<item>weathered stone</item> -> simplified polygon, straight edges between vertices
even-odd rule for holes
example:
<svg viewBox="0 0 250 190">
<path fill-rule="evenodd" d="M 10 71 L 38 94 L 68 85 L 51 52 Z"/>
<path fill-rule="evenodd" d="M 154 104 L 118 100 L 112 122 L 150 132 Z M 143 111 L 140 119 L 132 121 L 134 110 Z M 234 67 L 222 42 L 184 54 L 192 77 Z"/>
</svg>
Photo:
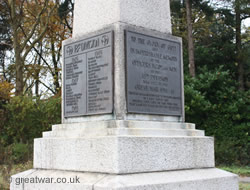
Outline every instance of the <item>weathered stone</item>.
<svg viewBox="0 0 250 190">
<path fill-rule="evenodd" d="M 198 168 L 214 167 L 214 154 L 213 139 L 208 137 L 186 137 L 182 136 L 176 137 L 170 137 L 154 136 L 149 137 L 114 135 L 116 136 L 107 136 L 76 138 L 50 137 L 48 138 L 36 139 L 34 145 L 34 168 L 79 171 L 110 173 L 122 174 L 127 173 L 149 172 L 156 171 L 174 170 Z"/>
<path fill-rule="evenodd" d="M 238 190 L 238 176 L 218 169 L 211 168 L 209 169 L 200 169 L 176 171 L 172 171 L 151 173 L 145 173 L 121 175 L 115 175 L 91 173 L 72 172 L 68 171 L 46 170 L 31 170 L 12 176 L 11 190 L 60 190 L 64 189 L 71 190 L 146 190 L 196 190 Z M 20 179 L 26 179 L 31 180 L 35 178 L 43 179 L 48 178 L 53 178 L 53 183 L 20 183 Z M 56 183 L 56 179 L 60 181 L 63 178 L 68 182 L 64 183 Z M 76 181 L 77 177 L 79 183 L 66 183 L 72 181 Z"/>
<path fill-rule="evenodd" d="M 152 1 L 142 0 L 104 0 L 76 0 L 75 5 L 74 16 L 73 37 L 80 35 L 89 33 L 94 32 L 107 26 L 118 22 L 145 28 L 158 31 L 165 33 L 171 33 L 171 20 L 170 13 L 169 0 L 156 0 Z"/>
<path fill-rule="evenodd" d="M 152 39 L 164 39 L 169 40 L 173 43 L 179 44 L 181 48 L 182 41 L 180 38 L 164 33 L 148 29 L 122 23 L 119 22 L 108 26 L 100 30 L 64 41 L 63 46 L 67 46 L 67 44 L 73 44 L 83 39 L 87 39 L 108 32 L 113 31 L 114 35 L 114 42 L 113 49 L 114 47 L 113 74 L 113 100 L 114 98 L 113 107 L 113 113 L 109 113 L 100 115 L 95 115 L 87 116 L 83 114 L 76 117 L 65 117 L 63 112 L 62 120 L 63 118 L 63 123 L 75 123 L 88 121 L 116 119 L 121 120 L 140 120 L 157 121 L 184 122 L 184 102 L 183 81 L 182 51 L 182 49 L 178 50 L 178 84 L 178 90 L 176 90 L 178 100 L 172 103 L 170 98 L 163 98 L 172 95 L 169 94 L 175 85 L 176 80 L 170 80 L 167 85 L 166 91 L 169 91 L 169 93 L 162 93 L 161 102 L 158 101 L 162 107 L 165 101 L 168 101 L 161 112 L 157 111 L 159 109 L 152 109 L 152 111 L 147 113 L 141 107 L 139 112 L 135 113 L 130 111 L 128 106 L 129 102 L 127 101 L 129 96 L 127 94 L 128 74 L 126 74 L 126 68 L 128 64 L 128 61 L 126 57 L 126 48 L 125 44 L 126 38 L 126 31 L 137 33 L 148 36 L 151 36 Z M 168 107 L 178 107 L 178 113 L 175 111 L 169 112 L 165 111 L 171 109 Z M 162 61 L 162 64 L 173 66 L 173 63 L 164 61 Z M 132 73 L 132 75 L 138 75 L 141 73 Z M 64 93 L 63 94 L 63 102 L 65 102 Z M 66 90 L 63 85 L 63 92 Z M 64 103 L 62 109 L 65 110 Z M 64 78 L 63 79 L 63 84 L 65 83 Z M 63 50 L 64 53 L 67 50 Z M 163 42 L 165 40 L 160 40 Z M 65 69 L 63 67 L 63 72 Z M 173 105 L 177 104 L 177 106 Z"/>
</svg>

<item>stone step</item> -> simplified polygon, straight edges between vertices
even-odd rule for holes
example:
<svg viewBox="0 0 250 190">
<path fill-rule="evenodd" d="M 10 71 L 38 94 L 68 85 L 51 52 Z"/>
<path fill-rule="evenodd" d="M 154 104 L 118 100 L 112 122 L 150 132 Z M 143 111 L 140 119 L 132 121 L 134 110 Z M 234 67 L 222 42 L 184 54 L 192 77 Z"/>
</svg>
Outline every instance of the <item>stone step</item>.
<svg viewBox="0 0 250 190">
<path fill-rule="evenodd" d="M 115 128 L 141 128 L 168 129 L 195 129 L 195 124 L 189 123 L 166 122 L 150 121 L 142 121 L 122 120 L 109 120 L 107 121 L 87 121 L 80 123 L 73 123 L 63 124 L 53 125 L 52 128 L 53 131 L 58 130 L 73 130 L 86 128 L 91 129 L 96 129 Z"/>
<path fill-rule="evenodd" d="M 71 190 L 132 190 L 238 190 L 238 179 L 237 175 L 221 170 L 214 168 L 208 168 L 206 169 L 183 170 L 177 171 L 157 172 L 122 175 L 114 175 L 94 173 L 77 172 L 54 170 L 42 170 L 32 169 L 12 176 L 11 185 L 10 190 L 33 190 L 37 189 L 44 190 L 60 190 L 64 189 Z M 28 179 L 25 181 L 34 181 L 34 179 L 49 179 L 54 179 L 49 183 L 25 183 L 19 179 Z M 69 183 L 56 183 L 56 180 L 60 180 L 63 178 Z"/>
<path fill-rule="evenodd" d="M 214 153 L 213 138 L 209 137 L 191 137 L 187 136 L 177 137 L 166 137 L 152 136 L 148 137 L 138 136 L 100 136 L 98 137 L 64 138 L 40 138 L 34 140 L 34 168 L 47 169 L 52 169 L 76 171 L 94 172 L 120 174 L 171 170 L 188 169 L 214 167 Z"/>
<path fill-rule="evenodd" d="M 171 130 L 165 129 L 133 129 L 119 128 L 99 129 L 88 129 L 84 128 L 86 129 L 68 130 L 58 130 L 47 132 L 43 132 L 43 137 L 47 138 L 49 137 L 78 138 L 82 137 L 107 136 L 204 136 L 204 131 L 200 130 L 186 129 L 169 129 Z"/>
</svg>

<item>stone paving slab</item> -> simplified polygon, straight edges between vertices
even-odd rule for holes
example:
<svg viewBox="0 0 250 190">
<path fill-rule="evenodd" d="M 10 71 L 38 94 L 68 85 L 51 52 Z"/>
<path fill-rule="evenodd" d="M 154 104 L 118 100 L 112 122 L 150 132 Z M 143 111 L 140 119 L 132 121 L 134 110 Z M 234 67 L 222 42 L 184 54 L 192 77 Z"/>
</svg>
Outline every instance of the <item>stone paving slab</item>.
<svg viewBox="0 0 250 190">
<path fill-rule="evenodd" d="M 239 181 L 243 183 L 250 183 L 250 177 L 239 177 Z"/>
</svg>

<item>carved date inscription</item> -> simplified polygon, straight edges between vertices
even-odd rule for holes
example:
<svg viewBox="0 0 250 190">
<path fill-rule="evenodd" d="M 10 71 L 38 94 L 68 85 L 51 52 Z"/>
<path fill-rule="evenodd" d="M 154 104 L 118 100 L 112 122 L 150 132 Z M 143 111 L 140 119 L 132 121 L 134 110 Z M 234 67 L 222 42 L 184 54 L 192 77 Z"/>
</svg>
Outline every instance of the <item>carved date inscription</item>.
<svg viewBox="0 0 250 190">
<path fill-rule="evenodd" d="M 156 114 L 178 116 L 182 114 L 182 81 L 181 52 L 181 43 L 170 38 L 171 39 L 163 39 L 145 35 L 136 33 L 130 31 L 126 31 L 126 59 L 127 93 L 127 104 L 128 112 L 135 113 Z"/>
</svg>

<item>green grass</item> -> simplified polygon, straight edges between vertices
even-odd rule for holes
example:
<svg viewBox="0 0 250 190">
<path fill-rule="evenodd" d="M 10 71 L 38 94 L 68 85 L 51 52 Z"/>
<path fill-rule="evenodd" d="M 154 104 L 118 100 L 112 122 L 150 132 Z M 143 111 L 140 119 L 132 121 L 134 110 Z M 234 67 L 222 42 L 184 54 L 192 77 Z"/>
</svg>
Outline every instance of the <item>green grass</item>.
<svg viewBox="0 0 250 190">
<path fill-rule="evenodd" d="M 250 167 L 248 166 L 219 166 L 218 168 L 234 173 L 240 176 L 245 176 L 250 177 Z M 250 183 L 240 183 L 239 186 L 240 187 L 239 190 L 250 190 Z"/>
<path fill-rule="evenodd" d="M 228 171 L 236 174 L 240 176 L 246 176 L 250 177 L 250 167 L 248 166 L 219 166 L 220 169 Z"/>
<path fill-rule="evenodd" d="M 250 190 L 250 184 L 244 183 L 240 183 L 240 190 Z"/>
</svg>

